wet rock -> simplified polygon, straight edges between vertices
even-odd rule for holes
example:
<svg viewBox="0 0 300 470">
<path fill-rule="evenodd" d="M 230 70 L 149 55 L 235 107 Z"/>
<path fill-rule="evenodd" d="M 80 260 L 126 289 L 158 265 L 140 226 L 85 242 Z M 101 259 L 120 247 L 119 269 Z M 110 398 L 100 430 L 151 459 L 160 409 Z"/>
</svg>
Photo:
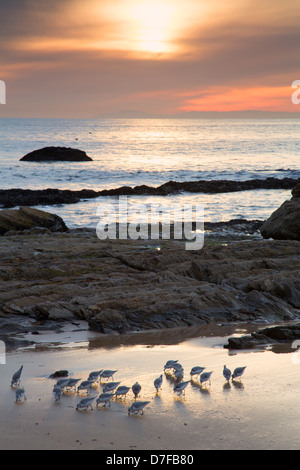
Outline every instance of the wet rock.
<svg viewBox="0 0 300 470">
<path fill-rule="evenodd" d="M 286 201 L 275 211 L 271 215 L 260 228 L 261 235 L 266 239 L 271 238 L 281 240 L 300 240 L 300 183 L 293 189 L 292 193 L 293 197 L 288 201 Z"/>
<path fill-rule="evenodd" d="M 297 340 L 300 340 L 300 324 L 295 324 L 289 325 L 285 324 L 272 327 L 261 329 L 256 332 L 249 335 L 245 335 L 240 337 L 233 337 L 228 339 L 228 344 L 223 347 L 231 349 L 247 349 L 268 345 L 275 342 L 289 342 Z"/>
<path fill-rule="evenodd" d="M 68 229 L 61 217 L 60 217 L 55 214 L 51 214 L 47 212 L 27 207 L 20 207 L 20 210 L 0 210 L 0 235 L 4 235 L 6 232 L 11 233 L 16 231 L 29 230 L 33 233 L 38 228 L 38 233 L 47 231 L 48 230 L 52 232 L 66 232 Z"/>
<path fill-rule="evenodd" d="M 300 198 L 300 183 L 298 183 L 293 189 L 291 192 L 293 197 L 296 198 Z"/>
<path fill-rule="evenodd" d="M 64 147 L 57 147 L 51 146 L 36 150 L 29 153 L 20 159 L 20 161 L 35 162 L 42 162 L 65 161 L 79 162 L 86 161 L 92 161 L 92 159 L 86 155 L 84 151 L 77 149 L 70 148 Z"/>
<path fill-rule="evenodd" d="M 132 188 L 127 186 L 100 191 L 98 195 L 108 195 L 112 196 L 123 195 L 165 195 L 174 194 L 182 192 L 201 193 L 206 193 L 211 194 L 232 192 L 259 189 L 291 189 L 297 184 L 298 180 L 291 178 L 278 179 L 274 178 L 267 178 L 265 179 L 256 179 L 243 181 L 223 180 L 205 180 L 181 182 L 171 181 L 165 183 L 158 187 L 152 187 L 145 185 L 136 186 Z"/>
<path fill-rule="evenodd" d="M 49 376 L 49 378 L 53 378 L 68 377 L 69 373 L 68 370 L 60 370 L 56 371 Z"/>
<path fill-rule="evenodd" d="M 104 333 L 119 333 L 184 326 L 194 327 L 206 323 L 227 323 L 241 321 L 285 321 L 299 319 L 300 291 L 299 279 L 300 259 L 300 241 L 269 241 L 263 240 L 231 243 L 226 246 L 214 243 L 205 245 L 203 249 L 193 252 L 185 250 L 185 243 L 174 241 L 100 240 L 94 237 L 66 233 L 54 235 L 50 233 L 41 235 L 33 234 L 29 237 L 2 237 L 0 247 L 0 316 L 22 316 L 45 323 L 73 322 L 79 319 L 85 321 L 91 329 Z"/>
<path fill-rule="evenodd" d="M 157 187 L 143 185 L 132 187 L 127 186 L 116 188 L 97 191 L 86 189 L 77 191 L 54 189 L 49 188 L 44 190 L 34 190 L 15 188 L 14 189 L 0 190 L 0 205 L 4 208 L 10 208 L 23 205 L 30 206 L 58 204 L 73 204 L 85 199 L 95 198 L 100 196 L 141 195 L 163 195 L 176 194 L 181 192 L 202 193 L 212 194 L 241 191 L 259 189 L 290 189 L 294 188 L 298 181 L 297 179 L 287 178 L 282 179 L 268 178 L 263 180 L 259 179 L 255 180 L 241 181 L 224 180 L 208 181 L 204 180 L 185 182 L 180 182 L 170 181 Z"/>
</svg>

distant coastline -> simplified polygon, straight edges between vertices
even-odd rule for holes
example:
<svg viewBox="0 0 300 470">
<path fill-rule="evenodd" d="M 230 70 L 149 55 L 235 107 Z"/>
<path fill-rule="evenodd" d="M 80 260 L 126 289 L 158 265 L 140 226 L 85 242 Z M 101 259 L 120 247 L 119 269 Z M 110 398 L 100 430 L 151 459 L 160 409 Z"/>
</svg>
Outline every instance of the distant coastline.
<svg viewBox="0 0 300 470">
<path fill-rule="evenodd" d="M 194 111 L 163 115 L 159 114 L 143 112 L 138 110 L 125 110 L 109 113 L 105 113 L 93 116 L 96 119 L 104 119 L 108 118 L 117 119 L 191 119 L 300 119 L 300 111 L 290 112 L 278 112 L 254 110 L 218 112 L 220 111 Z"/>
<path fill-rule="evenodd" d="M 96 114 L 92 116 L 79 116 L 75 118 L 72 116 L 65 116 L 61 115 L 57 116 L 43 116 L 45 115 L 26 116 L 22 115 L 18 116 L 11 116 L 4 113 L 0 118 L 0 119 L 68 119 L 76 121 L 82 119 L 90 120 L 105 119 L 166 119 L 170 120 L 191 119 L 189 120 L 205 119 L 209 120 L 214 119 L 263 119 L 269 120 L 270 119 L 300 119 L 300 108 L 299 111 L 291 112 L 264 111 L 256 110 L 234 111 L 218 112 L 220 111 L 194 111 L 171 114 L 162 114 L 150 113 L 137 110 L 121 110 L 113 112 L 108 112 Z"/>
</svg>

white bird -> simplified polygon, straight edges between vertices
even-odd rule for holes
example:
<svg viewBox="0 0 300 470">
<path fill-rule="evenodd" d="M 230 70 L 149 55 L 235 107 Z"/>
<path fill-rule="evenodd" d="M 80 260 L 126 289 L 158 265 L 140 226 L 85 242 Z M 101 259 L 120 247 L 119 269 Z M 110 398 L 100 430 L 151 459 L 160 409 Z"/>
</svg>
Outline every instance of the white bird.
<svg viewBox="0 0 300 470">
<path fill-rule="evenodd" d="M 77 391 L 78 392 L 82 390 L 86 390 L 88 394 L 89 393 L 90 393 L 92 385 L 94 384 L 94 381 L 90 380 L 85 380 L 87 381 L 80 382 L 82 383 L 78 386 Z"/>
<path fill-rule="evenodd" d="M 124 386 L 119 386 L 116 391 L 115 394 L 116 398 L 118 398 L 120 396 L 126 395 L 130 389 L 130 387 Z"/>
<path fill-rule="evenodd" d="M 190 374 L 191 376 L 198 375 L 199 375 L 204 371 L 205 367 L 197 366 L 196 366 L 191 369 Z"/>
<path fill-rule="evenodd" d="M 223 371 L 223 375 L 227 382 L 228 380 L 228 383 L 231 377 L 231 370 L 226 367 L 226 365 L 224 365 Z"/>
<path fill-rule="evenodd" d="M 120 384 L 122 382 L 111 382 L 109 383 L 108 383 L 104 386 L 103 391 L 104 392 L 112 391 L 116 389 Z"/>
<path fill-rule="evenodd" d="M 24 388 L 18 388 L 16 391 L 16 402 L 21 401 L 21 400 L 23 397 L 25 401 L 26 399 L 25 392 Z"/>
<path fill-rule="evenodd" d="M 96 401 L 97 405 L 101 403 L 103 403 L 106 408 L 106 406 L 107 402 L 110 408 L 111 405 L 110 400 L 113 398 L 114 394 L 115 393 L 101 393 L 97 399 Z"/>
<path fill-rule="evenodd" d="M 18 371 L 13 374 L 11 382 L 11 387 L 18 386 L 19 386 L 21 378 L 22 371 L 23 369 L 23 364 Z"/>
<path fill-rule="evenodd" d="M 174 388 L 174 392 L 178 393 L 179 395 L 184 391 L 185 393 L 185 389 L 190 382 L 191 381 L 184 381 L 186 382 L 182 382 L 175 384 Z"/>
<path fill-rule="evenodd" d="M 151 402 L 147 401 L 135 401 L 128 409 L 128 415 L 131 413 L 136 414 L 141 413 L 142 416 L 144 413 L 143 409 Z"/>
<path fill-rule="evenodd" d="M 86 398 L 81 399 L 81 400 L 77 405 L 76 410 L 85 409 L 87 410 L 90 406 L 91 409 L 93 409 L 92 405 L 91 405 L 94 400 L 95 400 L 96 396 L 92 397 Z"/>
<path fill-rule="evenodd" d="M 200 384 L 202 384 L 209 381 L 210 383 L 210 379 L 212 372 L 212 371 L 210 372 L 203 372 L 200 376 Z"/>
<path fill-rule="evenodd" d="M 103 378 L 109 378 L 113 376 L 117 371 L 118 370 L 102 370 L 100 374 L 100 377 Z"/>
<path fill-rule="evenodd" d="M 54 385 L 53 391 L 52 393 L 55 400 L 56 401 L 60 401 L 61 398 L 63 394 L 63 392 L 62 388 L 56 385 Z"/>
<path fill-rule="evenodd" d="M 157 393 L 159 390 L 162 386 L 163 379 L 163 375 L 161 374 L 159 377 L 154 380 L 154 385 L 156 389 Z"/>
<path fill-rule="evenodd" d="M 234 369 L 234 371 L 232 375 L 232 380 L 238 377 L 241 377 L 243 374 L 247 366 L 243 366 L 245 367 L 239 367 Z"/>
<path fill-rule="evenodd" d="M 139 394 L 141 390 L 141 386 L 137 381 L 132 387 L 132 391 L 135 397 L 136 399 Z"/>
</svg>

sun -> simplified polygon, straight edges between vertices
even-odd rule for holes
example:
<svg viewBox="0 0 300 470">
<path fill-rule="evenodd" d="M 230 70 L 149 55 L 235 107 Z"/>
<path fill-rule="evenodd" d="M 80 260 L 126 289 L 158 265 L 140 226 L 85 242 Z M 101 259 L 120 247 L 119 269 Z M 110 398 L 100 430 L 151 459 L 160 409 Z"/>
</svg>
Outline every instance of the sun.
<svg viewBox="0 0 300 470">
<path fill-rule="evenodd" d="M 172 25 L 174 14 L 174 8 L 171 3 L 153 0 L 151 1 L 143 1 L 136 4 L 132 8 L 130 12 L 134 27 L 135 47 L 136 50 L 154 53 L 158 53 L 171 52 L 172 47 L 171 42 Z"/>
</svg>

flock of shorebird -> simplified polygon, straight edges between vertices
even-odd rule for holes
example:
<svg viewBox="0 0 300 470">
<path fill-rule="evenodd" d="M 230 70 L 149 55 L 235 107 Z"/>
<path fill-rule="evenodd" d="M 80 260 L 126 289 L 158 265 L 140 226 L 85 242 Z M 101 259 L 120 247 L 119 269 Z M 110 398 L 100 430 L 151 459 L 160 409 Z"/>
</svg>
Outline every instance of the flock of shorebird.
<svg viewBox="0 0 300 470">
<path fill-rule="evenodd" d="M 134 393 L 134 401 L 128 409 L 128 414 L 144 414 L 144 408 L 151 402 L 137 400 L 141 391 L 141 385 L 137 382 L 131 387 L 119 384 L 122 382 L 110 382 L 107 380 L 112 379 L 117 370 L 101 370 L 91 372 L 86 380 L 71 378 L 63 378 L 58 380 L 53 389 L 52 394 L 55 400 L 59 402 L 65 391 L 73 390 L 78 393 L 84 391 L 89 395 L 96 383 L 106 379 L 107 381 L 104 386 L 102 392 L 98 397 L 96 396 L 82 398 L 77 405 L 76 410 L 87 410 L 92 407 L 92 403 L 96 400 L 96 406 L 101 404 L 106 407 L 106 405 L 111 406 L 110 401 L 114 398 L 125 397 L 130 390 Z M 210 384 L 212 372 L 205 371 L 205 367 L 196 366 L 192 368 L 190 372 L 191 380 L 183 381 L 184 370 L 181 364 L 176 360 L 168 360 L 164 366 L 164 372 L 171 373 L 176 381 L 173 391 L 179 395 L 183 393 L 193 377 L 198 376 L 200 385 Z M 23 365 L 14 374 L 11 381 L 11 387 L 16 388 L 16 402 L 26 399 L 24 388 L 20 388 L 21 377 L 23 369 Z M 244 373 L 246 366 L 234 368 L 233 374 L 224 364 L 223 371 L 223 376 L 227 382 L 241 377 Z M 163 379 L 163 374 L 162 374 L 154 380 L 154 386 L 157 394 L 162 387 Z"/>
</svg>

